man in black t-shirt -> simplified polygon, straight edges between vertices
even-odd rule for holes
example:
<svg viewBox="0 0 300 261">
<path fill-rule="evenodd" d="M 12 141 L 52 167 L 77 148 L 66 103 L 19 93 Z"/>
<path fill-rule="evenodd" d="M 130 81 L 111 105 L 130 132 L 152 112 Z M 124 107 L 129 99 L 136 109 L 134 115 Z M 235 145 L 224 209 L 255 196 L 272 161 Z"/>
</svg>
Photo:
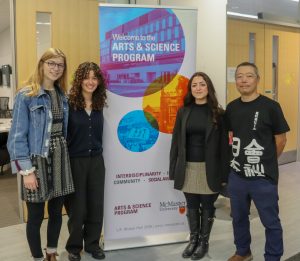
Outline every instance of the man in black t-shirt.
<svg viewBox="0 0 300 261">
<path fill-rule="evenodd" d="M 278 196 L 278 163 L 277 159 L 284 149 L 286 142 L 286 133 L 290 129 L 285 119 L 279 103 L 259 94 L 257 88 L 260 79 L 257 67 L 252 63 L 244 62 L 237 66 L 235 76 L 237 89 L 242 96 L 228 104 L 226 111 L 226 118 L 230 134 L 230 138 L 232 145 L 232 157 L 230 163 L 231 171 L 228 182 L 228 192 L 230 199 L 232 220 L 233 218 L 234 241 L 236 248 L 236 253 L 227 261 L 246 261 L 253 260 L 250 247 L 251 241 L 249 216 L 251 201 L 253 201 L 258 211 L 261 221 L 265 228 L 266 241 L 264 257 L 266 261 L 279 261 L 283 253 L 282 229 L 279 217 Z"/>
</svg>

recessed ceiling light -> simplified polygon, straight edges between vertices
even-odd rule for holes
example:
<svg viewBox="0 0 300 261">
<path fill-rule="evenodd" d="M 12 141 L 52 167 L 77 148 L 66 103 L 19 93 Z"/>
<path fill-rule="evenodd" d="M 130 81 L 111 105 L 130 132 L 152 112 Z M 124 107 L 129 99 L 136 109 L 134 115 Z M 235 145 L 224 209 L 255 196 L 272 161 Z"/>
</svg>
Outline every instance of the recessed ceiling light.
<svg viewBox="0 0 300 261">
<path fill-rule="evenodd" d="M 256 15 L 252 15 L 240 13 L 227 11 L 227 15 L 229 15 L 243 17 L 257 19 L 258 19 L 258 16 Z"/>
<path fill-rule="evenodd" d="M 292 0 L 290 1 L 299 2 L 299 0 L 298 0 Z"/>
<path fill-rule="evenodd" d="M 49 22 L 36 22 L 37 25 L 51 25 L 51 23 Z"/>
</svg>

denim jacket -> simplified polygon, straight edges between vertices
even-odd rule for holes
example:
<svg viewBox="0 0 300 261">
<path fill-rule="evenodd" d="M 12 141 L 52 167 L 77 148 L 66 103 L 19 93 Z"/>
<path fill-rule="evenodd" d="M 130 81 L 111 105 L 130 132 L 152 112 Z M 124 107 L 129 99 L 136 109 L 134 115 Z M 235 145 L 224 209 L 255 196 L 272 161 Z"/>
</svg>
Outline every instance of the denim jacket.
<svg viewBox="0 0 300 261">
<path fill-rule="evenodd" d="M 37 96 L 31 97 L 25 95 L 29 90 L 25 88 L 16 95 L 14 107 L 12 124 L 8 139 L 7 146 L 11 160 L 12 173 L 16 173 L 20 170 L 28 170 L 32 168 L 31 157 L 37 155 L 45 158 L 48 157 L 49 149 L 49 144 L 52 126 L 51 98 L 41 87 L 39 94 Z M 63 134 L 66 139 L 67 131 L 68 115 L 69 111 L 67 99 L 60 89 L 59 87 L 55 87 L 62 99 L 63 103 Z"/>
</svg>

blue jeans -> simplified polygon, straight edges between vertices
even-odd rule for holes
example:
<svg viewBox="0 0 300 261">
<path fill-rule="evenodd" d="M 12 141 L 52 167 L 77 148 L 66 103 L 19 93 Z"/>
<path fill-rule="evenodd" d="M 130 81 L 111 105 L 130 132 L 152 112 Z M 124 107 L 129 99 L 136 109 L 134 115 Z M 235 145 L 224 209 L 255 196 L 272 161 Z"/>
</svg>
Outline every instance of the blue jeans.
<svg viewBox="0 0 300 261">
<path fill-rule="evenodd" d="M 240 177 L 233 171 L 229 174 L 228 189 L 231 205 L 231 211 L 234 235 L 234 242 L 236 246 L 238 255 L 244 256 L 250 252 L 251 237 L 250 232 L 250 225 L 249 218 L 251 201 L 253 201 L 258 211 L 259 216 L 262 223 L 265 228 L 266 243 L 265 244 L 265 261 L 279 261 L 283 253 L 283 248 L 282 229 L 279 217 L 278 194 L 278 189 L 277 185 L 268 180 L 263 178 L 254 180 L 250 180 Z"/>
</svg>

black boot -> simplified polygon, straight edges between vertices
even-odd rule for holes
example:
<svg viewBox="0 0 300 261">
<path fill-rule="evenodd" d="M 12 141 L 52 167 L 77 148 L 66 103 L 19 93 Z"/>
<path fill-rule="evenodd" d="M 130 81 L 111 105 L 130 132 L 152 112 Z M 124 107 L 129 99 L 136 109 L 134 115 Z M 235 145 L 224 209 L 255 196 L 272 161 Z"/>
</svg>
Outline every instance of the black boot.
<svg viewBox="0 0 300 261">
<path fill-rule="evenodd" d="M 208 210 L 204 209 L 201 214 L 201 226 L 200 231 L 197 248 L 194 252 L 191 257 L 192 260 L 198 260 L 204 257 L 207 252 L 208 252 L 209 246 L 209 238 L 213 224 L 215 215 L 215 210 Z"/>
<path fill-rule="evenodd" d="M 182 254 L 183 259 L 184 258 L 188 258 L 191 257 L 197 246 L 198 242 L 199 235 L 200 221 L 200 216 L 199 209 L 187 209 L 187 217 L 190 230 L 190 239 L 188 244 L 184 250 Z"/>
</svg>

